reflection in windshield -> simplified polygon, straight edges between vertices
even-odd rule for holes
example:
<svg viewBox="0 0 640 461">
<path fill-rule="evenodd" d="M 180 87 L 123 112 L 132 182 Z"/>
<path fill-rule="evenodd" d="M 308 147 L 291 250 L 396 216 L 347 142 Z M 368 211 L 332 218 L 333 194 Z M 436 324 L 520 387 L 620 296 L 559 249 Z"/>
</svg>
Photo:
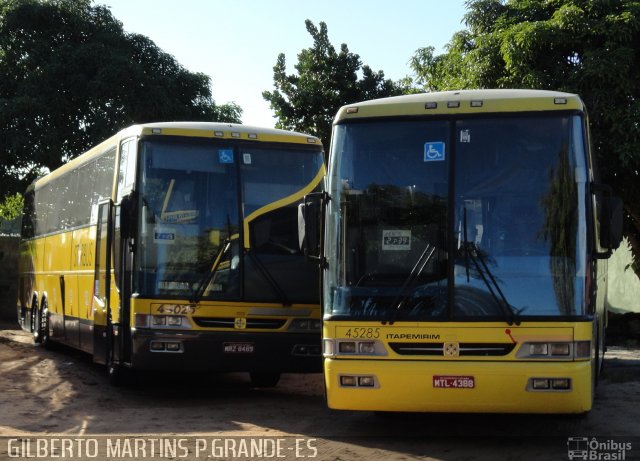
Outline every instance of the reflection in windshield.
<svg viewBox="0 0 640 461">
<path fill-rule="evenodd" d="M 420 122 L 392 123 L 381 132 L 375 124 L 337 127 L 336 157 L 340 163 L 331 173 L 332 191 L 329 214 L 340 218 L 334 225 L 343 225 L 344 231 L 329 234 L 326 248 L 335 248 L 337 252 L 328 254 L 329 267 L 337 269 L 328 275 L 337 289 L 327 296 L 333 300 L 332 309 L 334 314 L 369 318 L 396 319 L 438 317 L 445 313 L 448 284 L 447 275 L 448 178 L 447 173 L 448 157 L 445 152 L 435 160 L 425 161 L 427 152 L 426 141 L 440 142 L 447 139 L 447 122 L 427 124 Z M 433 252 L 419 272 L 413 270 L 428 249 L 432 248 Z"/>
<path fill-rule="evenodd" d="M 314 265 L 305 259 L 296 245 L 291 248 L 291 242 L 297 242 L 297 205 L 302 198 L 304 188 L 315 187 L 321 181 L 322 151 L 278 146 L 258 149 L 249 147 L 239 148 L 229 143 L 207 140 L 183 140 L 167 138 L 157 138 L 142 144 L 141 159 L 140 205 L 141 211 L 138 291 L 148 296 L 165 297 L 195 297 L 206 299 L 239 299 L 281 302 L 317 302 L 317 271 L 313 275 Z M 282 295 L 283 291 L 290 297 L 284 301 Z"/>
<path fill-rule="evenodd" d="M 428 121 L 389 121 L 339 125 L 335 129 L 329 184 L 331 196 L 328 225 L 332 228 L 326 240 L 328 262 L 325 312 L 333 315 L 388 320 L 390 311 L 402 299 L 397 319 L 439 320 L 480 318 L 513 321 L 523 316 L 567 316 L 583 314 L 586 247 L 586 230 L 577 224 L 585 220 L 585 166 L 581 119 L 577 116 L 547 115 L 539 116 Z M 428 244 L 436 250 L 415 281 L 403 286 Z M 470 260 L 469 248 L 485 265 Z"/>
</svg>

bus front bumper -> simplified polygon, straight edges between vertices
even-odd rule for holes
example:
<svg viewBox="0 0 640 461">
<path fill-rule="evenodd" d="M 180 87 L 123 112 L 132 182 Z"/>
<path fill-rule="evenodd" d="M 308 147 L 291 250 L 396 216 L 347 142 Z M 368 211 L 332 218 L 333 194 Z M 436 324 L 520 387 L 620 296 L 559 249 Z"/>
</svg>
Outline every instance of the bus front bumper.
<svg viewBox="0 0 640 461">
<path fill-rule="evenodd" d="M 320 334 L 298 333 L 251 333 L 199 331 L 137 329 L 132 334 L 131 368 L 142 370 L 191 371 L 211 371 L 226 372 L 267 371 L 313 373 L 322 372 Z"/>
<path fill-rule="evenodd" d="M 328 406 L 333 409 L 406 412 L 527 413 L 585 413 L 591 409 L 592 398 L 591 362 L 587 361 L 573 362 L 502 362 L 484 361 L 470 362 L 365 360 L 326 359 L 324 361 L 325 380 Z M 565 378 L 569 380 L 570 389 L 552 389 L 552 383 L 563 383 Z M 535 378 L 538 389 L 532 389 L 532 383 Z M 549 389 L 544 388 L 545 382 L 549 382 Z"/>
</svg>

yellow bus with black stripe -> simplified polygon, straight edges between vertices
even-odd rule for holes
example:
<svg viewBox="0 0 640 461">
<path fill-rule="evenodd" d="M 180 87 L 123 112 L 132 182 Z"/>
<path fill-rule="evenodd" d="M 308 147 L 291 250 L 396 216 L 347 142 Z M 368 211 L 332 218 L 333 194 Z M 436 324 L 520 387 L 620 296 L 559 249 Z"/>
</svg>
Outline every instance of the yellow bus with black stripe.
<svg viewBox="0 0 640 461">
<path fill-rule="evenodd" d="M 621 233 L 621 202 L 598 183 L 590 148 L 585 107 L 577 95 L 548 91 L 522 90 L 473 90 L 411 95 L 364 102 L 343 107 L 335 117 L 329 161 L 326 192 L 307 197 L 308 204 L 324 204 L 324 240 L 320 254 L 322 260 L 323 350 L 327 402 L 330 408 L 375 411 L 577 413 L 589 411 L 604 350 L 606 278 L 606 259 L 619 244 Z"/>
<path fill-rule="evenodd" d="M 298 237 L 298 205 L 306 194 L 321 189 L 325 172 L 321 140 L 304 134 L 230 124 L 175 122 L 137 125 L 124 130 L 32 184 L 26 194 L 21 252 L 18 312 L 22 325 L 44 344 L 61 343 L 92 353 L 96 362 L 105 363 L 114 381 L 123 369 L 249 371 L 256 386 L 276 385 L 281 372 L 321 372 L 318 268 L 301 253 Z"/>
</svg>

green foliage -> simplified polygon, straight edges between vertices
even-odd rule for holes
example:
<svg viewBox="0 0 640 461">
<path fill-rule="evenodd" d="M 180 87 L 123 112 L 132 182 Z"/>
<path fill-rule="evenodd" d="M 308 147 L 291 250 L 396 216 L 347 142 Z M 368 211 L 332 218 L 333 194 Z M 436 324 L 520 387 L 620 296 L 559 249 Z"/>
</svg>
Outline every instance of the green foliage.
<svg viewBox="0 0 640 461">
<path fill-rule="evenodd" d="M 580 94 L 589 109 L 593 145 L 604 181 L 611 184 L 624 201 L 628 216 L 627 231 L 636 248 L 640 248 L 640 130 L 638 123 L 640 115 L 640 1 L 626 0 L 469 0 L 465 19 L 467 30 L 456 33 L 441 56 L 433 56 L 433 48 L 420 48 L 410 62 L 416 77 L 413 81 L 428 91 L 470 88 L 530 88 L 559 90 Z"/>
<path fill-rule="evenodd" d="M 21 216 L 24 202 L 24 197 L 19 193 L 14 194 L 6 196 L 4 202 L 0 203 L 0 218 L 7 221 L 11 221 Z"/>
<path fill-rule="evenodd" d="M 0 0 L 0 196 L 23 190 L 42 168 L 53 169 L 126 126 L 136 123 L 167 120 L 214 120 L 238 122 L 242 111 L 237 105 L 217 106 L 212 99 L 209 76 L 188 71 L 145 36 L 123 32 L 122 26 L 105 6 L 93 6 L 89 0 Z"/>
<path fill-rule="evenodd" d="M 368 66 L 362 64 L 359 55 L 350 52 L 346 44 L 342 44 L 339 51 L 330 43 L 326 24 L 321 21 L 319 30 L 310 20 L 305 20 L 306 28 L 313 39 L 313 47 L 302 50 L 298 55 L 298 62 L 295 66 L 297 74 L 286 75 L 285 54 L 280 54 L 274 67 L 274 91 L 264 91 L 263 96 L 275 112 L 278 119 L 276 127 L 309 133 L 319 137 L 328 148 L 332 121 L 338 109 L 343 105 L 365 100 L 401 94 L 401 86 L 385 78 L 382 71 L 375 72 Z M 358 78 L 359 71 L 363 75 Z"/>
</svg>

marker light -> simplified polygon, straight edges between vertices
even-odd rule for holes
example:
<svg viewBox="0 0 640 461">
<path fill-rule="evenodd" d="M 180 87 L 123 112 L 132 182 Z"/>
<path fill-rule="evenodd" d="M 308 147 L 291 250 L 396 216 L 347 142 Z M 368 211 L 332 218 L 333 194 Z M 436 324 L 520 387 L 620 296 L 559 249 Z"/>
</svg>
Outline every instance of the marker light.
<svg viewBox="0 0 640 461">
<path fill-rule="evenodd" d="M 326 357 L 330 357 L 334 356 L 336 352 L 335 348 L 335 344 L 334 340 L 330 339 L 324 339 L 323 342 L 323 355 Z"/>
<path fill-rule="evenodd" d="M 563 97 L 557 97 L 555 98 L 554 99 L 554 104 L 561 105 L 567 104 L 567 98 Z"/>
<path fill-rule="evenodd" d="M 346 113 L 349 114 L 353 114 L 358 113 L 358 107 L 350 107 L 346 109 Z"/>
<path fill-rule="evenodd" d="M 214 131 L 214 136 L 219 137 L 224 137 L 224 132 L 222 131 Z"/>
<path fill-rule="evenodd" d="M 425 104 L 425 109 L 437 109 L 438 105 L 438 103 L 436 102 L 428 102 L 426 103 Z"/>
<path fill-rule="evenodd" d="M 308 137 L 307 139 L 307 143 L 314 144 L 316 143 L 316 139 L 314 138 L 312 138 Z"/>
<path fill-rule="evenodd" d="M 483 105 L 483 101 L 481 100 L 473 100 L 470 102 L 470 106 L 473 107 L 482 107 Z"/>
<path fill-rule="evenodd" d="M 162 130 L 159 128 L 152 128 L 152 134 L 161 134 Z"/>
<path fill-rule="evenodd" d="M 447 102 L 447 107 L 450 108 L 459 108 L 460 106 L 460 102 L 458 101 L 451 101 Z"/>
<path fill-rule="evenodd" d="M 144 328 L 149 327 L 149 320 L 150 316 L 147 314 L 135 314 L 135 326 L 138 328 Z"/>
<path fill-rule="evenodd" d="M 240 138 L 240 136 L 241 136 L 239 132 L 231 132 L 231 136 L 234 138 Z"/>
<path fill-rule="evenodd" d="M 249 133 L 248 136 L 249 139 L 257 139 L 258 137 L 259 136 L 255 133 Z"/>
<path fill-rule="evenodd" d="M 591 341 L 577 341 L 575 344 L 575 357 L 578 358 L 590 358 L 591 354 Z"/>
</svg>

